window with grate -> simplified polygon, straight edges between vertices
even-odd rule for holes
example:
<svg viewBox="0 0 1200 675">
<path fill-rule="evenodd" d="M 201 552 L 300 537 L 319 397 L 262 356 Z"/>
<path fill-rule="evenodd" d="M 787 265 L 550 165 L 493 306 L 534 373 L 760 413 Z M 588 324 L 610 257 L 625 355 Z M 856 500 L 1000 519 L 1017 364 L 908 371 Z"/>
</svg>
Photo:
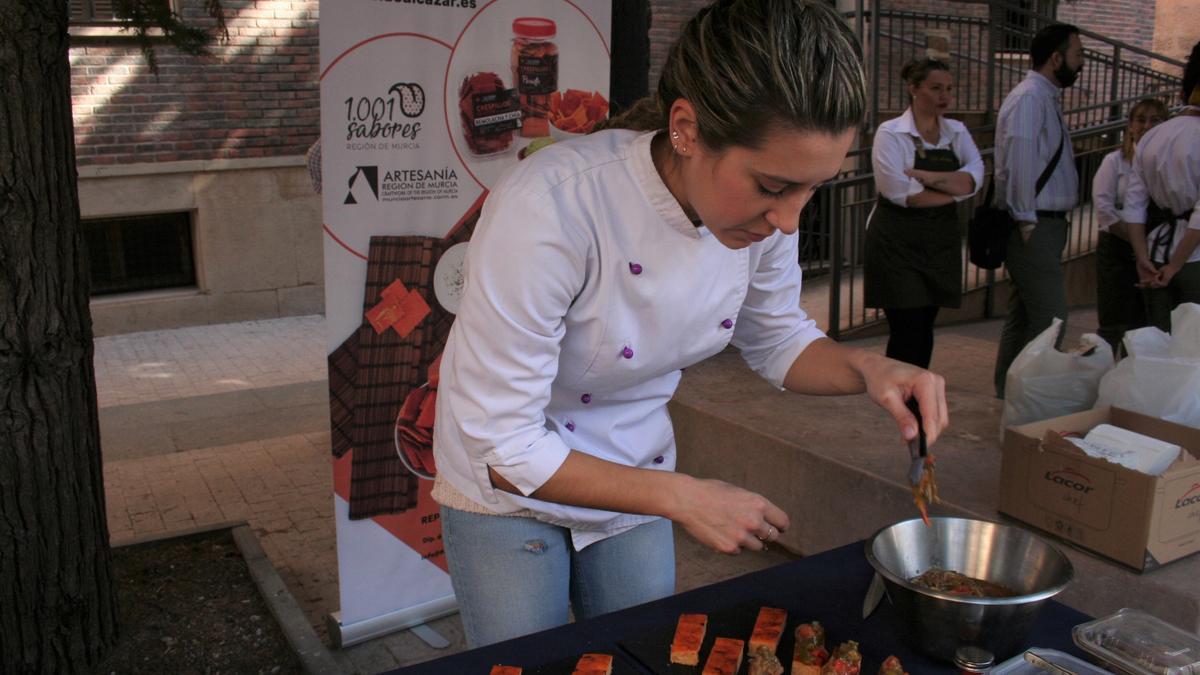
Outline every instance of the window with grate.
<svg viewBox="0 0 1200 675">
<path fill-rule="evenodd" d="M 170 288 L 195 286 L 196 282 L 193 251 L 191 215 L 187 212 L 91 219 L 81 222 L 90 265 L 93 296 Z"/>
<path fill-rule="evenodd" d="M 1008 51 L 1027 52 L 1030 46 L 1032 36 L 1048 23 L 1025 12 L 1031 12 L 1038 15 L 1052 18 L 1056 17 L 1058 0 L 1010 0 L 1009 4 L 1012 9 L 1002 4 L 994 5 L 995 17 L 1001 27 L 1002 34 L 1001 49 Z"/>
<path fill-rule="evenodd" d="M 122 22 L 115 15 L 116 0 L 69 0 L 70 10 L 70 22 L 74 24 L 103 25 Z M 155 4 L 169 7 L 172 0 L 142 0 L 146 5 Z"/>
</svg>

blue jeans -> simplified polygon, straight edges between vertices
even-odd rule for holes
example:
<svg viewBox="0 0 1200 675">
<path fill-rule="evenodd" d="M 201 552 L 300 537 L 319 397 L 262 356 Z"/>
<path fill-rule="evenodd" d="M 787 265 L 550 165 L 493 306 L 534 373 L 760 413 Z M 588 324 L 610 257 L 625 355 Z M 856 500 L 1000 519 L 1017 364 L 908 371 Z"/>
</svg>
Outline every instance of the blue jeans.
<svg viewBox="0 0 1200 675">
<path fill-rule="evenodd" d="M 665 597 L 674 592 L 675 575 L 674 546 L 671 521 L 664 519 L 653 521 L 595 543 L 577 552 L 572 545 L 569 529 L 528 518 L 479 514 L 441 507 L 441 518 L 444 548 L 469 647 L 473 648 L 566 624 L 570 604 L 577 619 L 584 619 Z"/>
</svg>

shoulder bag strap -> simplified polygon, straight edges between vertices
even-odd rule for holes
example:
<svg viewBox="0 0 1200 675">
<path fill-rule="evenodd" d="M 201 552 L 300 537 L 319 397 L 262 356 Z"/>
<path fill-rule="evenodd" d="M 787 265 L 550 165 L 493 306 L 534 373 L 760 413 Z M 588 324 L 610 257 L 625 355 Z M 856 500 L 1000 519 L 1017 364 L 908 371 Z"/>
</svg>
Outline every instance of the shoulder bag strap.
<svg viewBox="0 0 1200 675">
<path fill-rule="evenodd" d="M 1036 183 L 1035 198 L 1042 191 L 1059 162 L 1066 139 L 1070 132 L 1060 124 L 1060 130 L 1062 134 L 1060 138 L 1060 143 L 1053 157 L 1050 162 L 1039 177 Z"/>
</svg>

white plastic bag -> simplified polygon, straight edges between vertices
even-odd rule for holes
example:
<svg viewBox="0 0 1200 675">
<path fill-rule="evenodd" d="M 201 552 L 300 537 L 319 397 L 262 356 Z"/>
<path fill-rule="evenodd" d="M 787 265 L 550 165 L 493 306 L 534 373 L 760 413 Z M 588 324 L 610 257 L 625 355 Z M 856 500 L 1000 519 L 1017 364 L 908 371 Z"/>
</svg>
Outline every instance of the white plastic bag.
<svg viewBox="0 0 1200 675">
<path fill-rule="evenodd" d="M 1066 353 L 1056 350 L 1055 343 L 1063 322 L 1056 317 L 1051 325 L 1024 348 L 1012 363 L 1006 376 L 1005 401 L 1001 424 L 1001 431 L 1010 426 L 1024 424 L 1091 409 L 1096 403 L 1101 378 L 1112 369 L 1114 361 L 1111 346 L 1096 334 L 1083 334 L 1080 353 Z"/>
<path fill-rule="evenodd" d="M 1195 427 L 1200 427 L 1200 305 L 1189 303 L 1178 305 L 1172 313 L 1172 335 L 1153 327 L 1128 332 L 1124 338 L 1127 356 L 1102 379 L 1097 404 L 1117 406 L 1151 416 Z"/>
</svg>

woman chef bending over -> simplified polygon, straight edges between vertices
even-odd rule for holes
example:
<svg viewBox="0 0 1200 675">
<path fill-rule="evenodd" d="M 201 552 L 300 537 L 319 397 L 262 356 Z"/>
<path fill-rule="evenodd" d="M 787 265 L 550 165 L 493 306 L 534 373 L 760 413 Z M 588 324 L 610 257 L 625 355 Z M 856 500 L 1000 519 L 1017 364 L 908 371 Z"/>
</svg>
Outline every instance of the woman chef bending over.
<svg viewBox="0 0 1200 675">
<path fill-rule="evenodd" d="M 667 407 L 684 369 L 734 344 L 754 371 L 776 386 L 808 394 L 866 394 L 894 417 L 905 441 L 919 432 L 905 400 L 917 398 L 931 443 L 948 423 L 943 380 L 928 371 L 829 340 L 799 308 L 798 225 L 800 212 L 818 186 L 838 173 L 864 111 L 865 87 L 856 38 L 835 11 L 819 0 L 720 0 L 691 18 L 667 59 L 656 93 L 610 123 L 610 129 L 547 147 L 506 172 L 488 197 L 468 251 L 464 295 L 441 362 L 433 446 L 439 471 L 433 497 L 440 503 L 446 558 L 470 646 L 478 646 L 567 623 L 569 604 L 582 619 L 670 595 L 674 590 L 673 521 L 701 543 L 724 553 L 759 549 L 789 527 L 789 516 L 763 496 L 717 480 L 703 480 L 674 472 L 675 446 Z"/>
</svg>

